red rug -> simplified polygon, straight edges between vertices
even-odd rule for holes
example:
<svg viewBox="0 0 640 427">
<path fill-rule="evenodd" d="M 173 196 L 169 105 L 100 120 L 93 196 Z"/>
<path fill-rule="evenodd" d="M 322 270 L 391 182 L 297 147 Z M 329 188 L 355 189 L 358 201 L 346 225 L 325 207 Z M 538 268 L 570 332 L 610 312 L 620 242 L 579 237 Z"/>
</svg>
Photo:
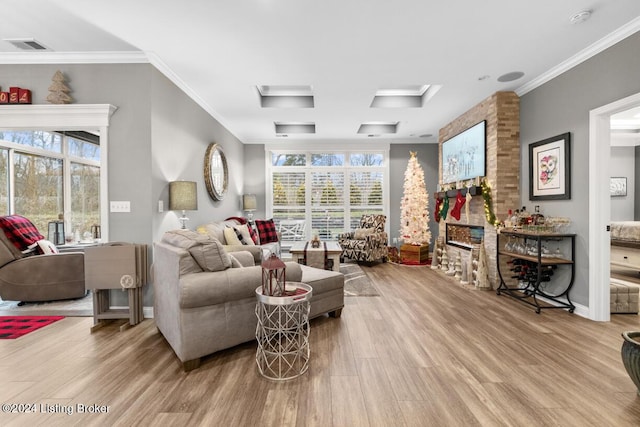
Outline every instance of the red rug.
<svg viewBox="0 0 640 427">
<path fill-rule="evenodd" d="M 64 318 L 64 316 L 0 316 L 0 339 L 13 339 L 18 338 L 31 332 L 55 322 Z"/>
</svg>

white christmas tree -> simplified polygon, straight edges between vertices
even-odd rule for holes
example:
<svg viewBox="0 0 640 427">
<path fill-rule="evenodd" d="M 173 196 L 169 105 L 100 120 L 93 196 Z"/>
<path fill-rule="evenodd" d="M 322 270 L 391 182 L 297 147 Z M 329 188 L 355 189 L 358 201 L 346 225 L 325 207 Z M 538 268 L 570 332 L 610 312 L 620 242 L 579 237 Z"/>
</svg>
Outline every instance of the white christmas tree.
<svg viewBox="0 0 640 427">
<path fill-rule="evenodd" d="M 421 245 L 429 242 L 431 238 L 431 234 L 429 230 L 429 216 L 428 205 L 429 201 L 425 183 L 423 170 L 416 157 L 416 152 L 410 152 L 411 156 L 408 163 L 404 178 L 404 195 L 401 204 L 401 224 L 400 235 L 406 244 L 417 245 Z"/>
</svg>

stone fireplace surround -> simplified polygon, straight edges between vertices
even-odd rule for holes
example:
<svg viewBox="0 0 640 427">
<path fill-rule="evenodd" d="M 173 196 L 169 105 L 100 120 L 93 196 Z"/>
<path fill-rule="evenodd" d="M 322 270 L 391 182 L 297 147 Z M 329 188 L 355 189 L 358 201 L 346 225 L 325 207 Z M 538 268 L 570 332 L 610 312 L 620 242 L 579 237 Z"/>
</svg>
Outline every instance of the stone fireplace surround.
<svg viewBox="0 0 640 427">
<path fill-rule="evenodd" d="M 447 125 L 439 131 L 439 178 L 442 179 L 442 142 L 447 140 L 482 120 L 486 120 L 486 176 L 492 191 L 493 210 L 499 219 L 505 218 L 509 209 L 520 208 L 520 180 L 519 97 L 513 92 L 496 92 Z M 494 290 L 499 285 L 496 261 L 496 247 L 497 237 L 495 227 L 486 221 L 482 194 L 471 197 L 469 208 L 469 224 L 483 226 L 489 276 L 489 282 Z M 458 221 L 449 215 L 439 223 L 438 234 L 444 238 L 446 231 L 446 223 L 467 223 L 463 213 Z M 459 251 L 464 262 L 470 256 L 470 251 L 446 244 L 449 259 L 454 259 Z M 450 207 L 455 203 L 455 197 L 450 199 Z"/>
</svg>

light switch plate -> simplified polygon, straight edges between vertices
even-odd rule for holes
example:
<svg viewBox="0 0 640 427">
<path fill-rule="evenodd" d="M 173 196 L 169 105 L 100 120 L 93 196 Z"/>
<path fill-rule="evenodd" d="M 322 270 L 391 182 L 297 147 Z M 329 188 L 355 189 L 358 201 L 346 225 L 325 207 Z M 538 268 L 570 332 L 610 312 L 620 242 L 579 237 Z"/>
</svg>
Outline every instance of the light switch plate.
<svg viewBox="0 0 640 427">
<path fill-rule="evenodd" d="M 163 200 L 159 200 L 158 203 L 158 212 L 161 213 L 164 211 Z"/>
<path fill-rule="evenodd" d="M 131 211 L 130 208 L 130 201 L 110 201 L 110 212 L 115 213 L 127 213 Z"/>
</svg>

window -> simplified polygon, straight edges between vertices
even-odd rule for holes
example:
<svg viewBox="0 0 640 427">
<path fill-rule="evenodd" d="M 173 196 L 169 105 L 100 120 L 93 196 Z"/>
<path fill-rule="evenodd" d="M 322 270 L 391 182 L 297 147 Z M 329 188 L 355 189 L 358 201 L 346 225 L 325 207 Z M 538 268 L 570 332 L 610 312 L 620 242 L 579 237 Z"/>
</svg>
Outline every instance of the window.
<svg viewBox="0 0 640 427">
<path fill-rule="evenodd" d="M 363 150 L 353 151 L 326 150 L 317 152 L 294 152 L 290 150 L 282 150 L 268 149 L 267 182 L 267 214 L 272 217 L 278 228 L 285 231 L 293 224 L 305 233 L 283 233 L 282 241 L 307 240 L 316 235 L 322 239 L 335 240 L 340 232 L 356 228 L 362 215 L 366 213 L 388 213 L 388 167 L 387 162 L 388 150 L 367 151 Z"/>
<path fill-rule="evenodd" d="M 0 131 L 0 215 L 17 214 L 28 217 L 45 236 L 48 222 L 58 219 L 61 214 L 65 216 L 67 231 L 78 230 L 82 233 L 90 230 L 92 225 L 100 223 L 100 149 L 98 136 L 85 132 Z"/>
</svg>

